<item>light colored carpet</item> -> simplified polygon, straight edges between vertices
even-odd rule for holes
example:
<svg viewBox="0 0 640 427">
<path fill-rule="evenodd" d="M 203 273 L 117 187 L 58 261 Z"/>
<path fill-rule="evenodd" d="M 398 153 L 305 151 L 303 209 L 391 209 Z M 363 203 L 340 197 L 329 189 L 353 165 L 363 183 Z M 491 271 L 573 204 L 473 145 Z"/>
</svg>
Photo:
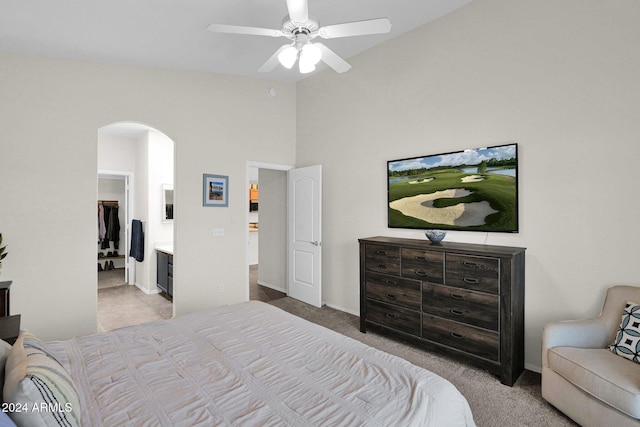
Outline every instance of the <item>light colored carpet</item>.
<svg viewBox="0 0 640 427">
<path fill-rule="evenodd" d="M 327 307 L 317 308 L 287 297 L 268 302 L 286 311 L 355 339 L 373 347 L 402 358 L 416 365 L 438 374 L 453 383 L 469 402 L 476 424 L 480 427 L 513 427 L 528 426 L 534 427 L 576 426 L 574 422 L 542 399 L 539 374 L 529 371 L 524 372 L 513 387 L 502 385 L 497 377 L 485 371 L 449 358 L 425 351 L 409 344 L 394 340 L 373 332 L 361 333 L 359 329 L 359 317 Z"/>
<path fill-rule="evenodd" d="M 250 275 L 250 300 L 256 300 L 266 302 L 277 299 L 282 298 L 286 296 L 286 294 L 281 292 L 264 286 L 258 285 L 259 271 L 259 264 L 250 265 L 249 271 Z"/>
</svg>

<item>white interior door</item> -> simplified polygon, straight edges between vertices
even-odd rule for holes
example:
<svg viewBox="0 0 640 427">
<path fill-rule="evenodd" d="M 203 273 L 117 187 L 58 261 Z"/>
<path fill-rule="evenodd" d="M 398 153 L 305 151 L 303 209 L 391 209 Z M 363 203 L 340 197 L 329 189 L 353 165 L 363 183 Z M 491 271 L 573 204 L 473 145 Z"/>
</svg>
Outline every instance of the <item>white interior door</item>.
<svg viewBox="0 0 640 427">
<path fill-rule="evenodd" d="M 322 216 L 322 170 L 321 165 L 289 170 L 288 175 L 288 296 L 318 307 L 322 306 L 321 275 L 322 236 L 321 232 Z"/>
<path fill-rule="evenodd" d="M 133 276 L 131 269 L 132 266 L 130 261 L 129 252 L 130 247 L 131 216 L 130 207 L 131 209 L 130 194 L 130 176 L 126 175 L 125 178 L 125 210 L 124 214 L 125 220 L 125 240 L 124 244 L 125 266 L 125 283 L 132 284 L 134 283 Z"/>
</svg>

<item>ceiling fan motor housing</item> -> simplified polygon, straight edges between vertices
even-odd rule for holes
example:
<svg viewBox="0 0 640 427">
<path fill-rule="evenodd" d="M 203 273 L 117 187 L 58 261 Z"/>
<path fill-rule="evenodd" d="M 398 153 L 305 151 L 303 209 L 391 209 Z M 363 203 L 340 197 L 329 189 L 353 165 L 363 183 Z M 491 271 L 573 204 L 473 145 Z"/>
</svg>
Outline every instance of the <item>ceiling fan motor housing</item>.
<svg viewBox="0 0 640 427">
<path fill-rule="evenodd" d="M 317 20 L 310 18 L 304 22 L 294 22 L 287 16 L 283 21 L 282 30 L 285 35 L 291 35 L 291 38 L 295 38 L 295 36 L 302 33 L 308 35 L 317 32 L 319 28 L 319 24 Z"/>
</svg>

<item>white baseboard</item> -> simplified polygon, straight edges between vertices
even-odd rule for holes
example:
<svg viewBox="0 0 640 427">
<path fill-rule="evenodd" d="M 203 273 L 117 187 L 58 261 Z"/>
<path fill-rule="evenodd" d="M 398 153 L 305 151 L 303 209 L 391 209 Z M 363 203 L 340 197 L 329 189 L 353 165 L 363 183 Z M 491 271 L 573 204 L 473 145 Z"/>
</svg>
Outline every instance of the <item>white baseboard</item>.
<svg viewBox="0 0 640 427">
<path fill-rule="evenodd" d="M 325 305 L 331 308 L 354 315 L 359 317 L 360 315 L 360 313 L 355 311 L 353 311 L 337 305 L 331 304 L 324 302 Z"/>
<path fill-rule="evenodd" d="M 272 289 L 277 291 L 282 292 L 286 294 L 286 289 L 282 288 L 266 282 L 262 281 L 258 281 L 257 283 L 262 286 Z"/>
<path fill-rule="evenodd" d="M 145 288 L 138 283 L 136 281 L 135 286 L 143 292 L 148 295 L 157 294 L 161 293 L 161 292 L 157 287 L 155 291 L 151 291 Z"/>
<path fill-rule="evenodd" d="M 524 368 L 525 366 L 525 369 L 538 373 L 541 373 L 541 367 L 539 366 L 528 363 L 525 363 Z"/>
</svg>

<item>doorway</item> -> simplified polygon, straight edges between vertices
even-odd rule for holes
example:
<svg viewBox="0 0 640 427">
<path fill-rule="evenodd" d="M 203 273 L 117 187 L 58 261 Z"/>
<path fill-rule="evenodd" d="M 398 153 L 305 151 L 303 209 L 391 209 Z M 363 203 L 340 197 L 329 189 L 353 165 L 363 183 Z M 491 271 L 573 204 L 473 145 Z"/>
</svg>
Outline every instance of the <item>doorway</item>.
<svg viewBox="0 0 640 427">
<path fill-rule="evenodd" d="M 135 273 L 135 263 L 130 262 L 128 255 L 129 251 L 130 235 L 129 226 L 133 211 L 133 200 L 131 192 L 133 177 L 133 172 L 110 171 L 98 171 L 98 246 L 97 250 L 98 270 L 98 289 L 102 289 L 134 283 Z"/>
<path fill-rule="evenodd" d="M 246 258 L 247 262 L 246 299 L 251 299 L 251 277 L 257 275 L 257 285 L 278 291 L 308 304 L 320 307 L 322 303 L 321 259 L 322 255 L 322 165 L 315 165 L 299 168 L 289 166 L 252 162 L 247 162 L 246 175 L 246 187 L 251 195 L 251 182 L 255 177 L 254 167 L 258 169 L 260 195 L 258 202 L 260 218 L 258 226 L 263 243 L 258 245 L 259 266 L 256 271 L 250 267 L 251 251 L 250 227 L 251 223 L 249 214 L 254 202 L 247 196 L 247 247 Z"/>
<path fill-rule="evenodd" d="M 286 225 L 287 171 L 294 168 L 290 166 L 255 162 L 247 162 L 247 176 L 246 180 L 247 198 L 247 262 L 248 266 L 247 277 L 247 299 L 266 302 L 286 297 Z"/>
<path fill-rule="evenodd" d="M 101 246 L 102 272 L 98 271 L 98 330 L 103 331 L 173 317 L 174 311 L 171 297 L 164 294 L 157 284 L 157 264 L 156 247 L 173 248 L 174 235 L 173 200 L 167 197 L 167 190 L 171 189 L 171 196 L 175 196 L 173 191 L 175 171 L 174 142 L 162 132 L 140 123 L 118 122 L 98 129 L 98 165 L 99 189 L 105 187 L 113 189 L 112 193 L 105 193 L 100 190 L 98 194 L 99 206 L 115 208 L 119 211 L 120 240 L 117 248 L 112 240 Z M 144 234 L 144 247 L 140 246 L 130 253 L 132 222 L 142 226 L 136 228 Z M 101 277 L 109 279 L 111 274 L 117 276 L 111 285 L 102 283 Z M 121 268 L 123 275 L 117 274 Z M 171 209 L 167 210 L 168 203 Z"/>
</svg>

